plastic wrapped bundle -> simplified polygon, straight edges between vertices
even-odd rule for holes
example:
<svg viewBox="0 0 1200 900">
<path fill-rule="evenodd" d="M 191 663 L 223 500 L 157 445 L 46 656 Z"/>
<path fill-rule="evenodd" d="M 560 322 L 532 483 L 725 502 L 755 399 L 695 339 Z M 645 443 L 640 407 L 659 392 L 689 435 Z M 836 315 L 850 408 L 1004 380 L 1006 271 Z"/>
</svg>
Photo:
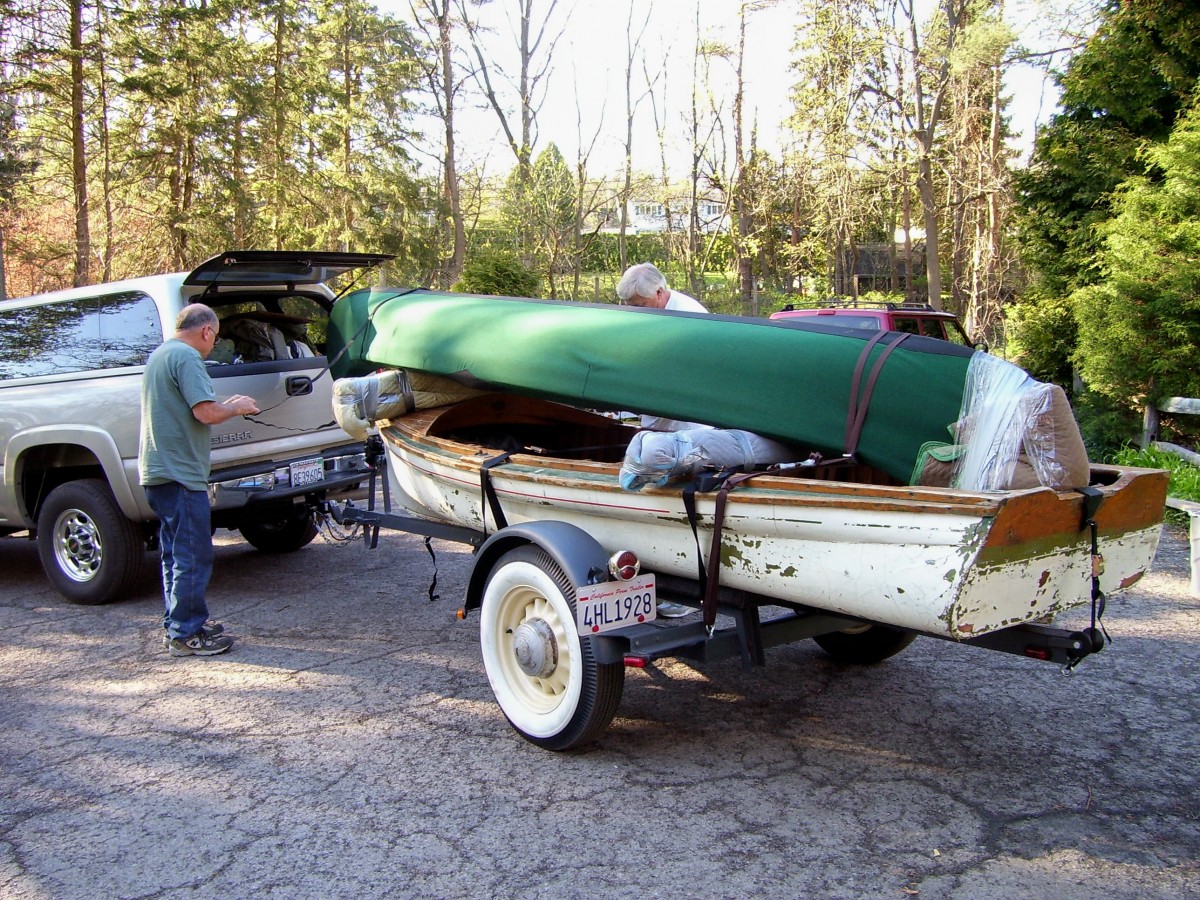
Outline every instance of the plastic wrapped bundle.
<svg viewBox="0 0 1200 900">
<path fill-rule="evenodd" d="M 955 435 L 961 451 L 953 461 L 951 484 L 961 489 L 990 491 L 1020 489 L 1040 485 L 1064 491 L 1088 485 L 1090 473 L 1086 449 L 1064 391 L 1056 385 L 1038 382 L 1014 365 L 985 354 L 978 354 L 970 363 L 964 393 L 963 407 Z"/>
<path fill-rule="evenodd" d="M 739 466 L 750 468 L 795 460 L 795 452 L 783 444 L 744 430 L 698 428 L 673 432 L 638 432 L 629 444 L 619 475 L 619 483 L 625 490 L 636 491 L 648 484 L 662 486 L 670 481 L 686 479 L 704 469 L 721 469 Z"/>
<path fill-rule="evenodd" d="M 424 373 L 411 373 L 404 370 L 388 370 L 376 374 L 363 377 L 336 379 L 333 386 L 333 411 L 338 425 L 352 437 L 359 440 L 364 440 L 375 421 L 402 416 L 417 409 L 425 409 L 457 402 L 483 393 L 449 379 Z"/>
</svg>

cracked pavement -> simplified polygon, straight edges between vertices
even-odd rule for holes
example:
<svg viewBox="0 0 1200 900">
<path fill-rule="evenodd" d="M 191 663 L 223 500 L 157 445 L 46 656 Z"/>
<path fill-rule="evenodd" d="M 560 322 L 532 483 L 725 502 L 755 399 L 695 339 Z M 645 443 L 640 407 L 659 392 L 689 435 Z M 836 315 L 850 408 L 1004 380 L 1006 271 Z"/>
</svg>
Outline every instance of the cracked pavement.
<svg viewBox="0 0 1200 900">
<path fill-rule="evenodd" d="M 1189 595 L 1187 533 L 1167 526 L 1153 572 L 1131 591 L 1110 598 L 1105 622 L 1116 643 L 1065 679 L 1053 665 L 925 638 L 879 667 L 836 666 L 810 641 L 768 650 L 766 668 L 744 673 L 736 659 L 698 667 L 674 660 L 628 672 L 623 702 L 611 729 L 592 748 L 560 755 L 539 750 L 512 731 L 491 697 L 478 647 L 478 617 L 455 621 L 471 557 L 464 547 L 436 542 L 440 601 L 426 599 L 432 563 L 418 538 L 385 532 L 376 551 L 319 540 L 296 555 L 268 557 L 221 531 L 209 608 L 239 641 L 220 657 L 172 659 L 161 648 L 161 602 L 152 579 L 135 597 L 104 607 L 72 606 L 52 591 L 27 540 L 0 540 L 0 895 L 6 898 L 347 897 L 710 897 L 1143 898 L 1200 896 L 1200 697 L 1200 600 Z"/>
</svg>

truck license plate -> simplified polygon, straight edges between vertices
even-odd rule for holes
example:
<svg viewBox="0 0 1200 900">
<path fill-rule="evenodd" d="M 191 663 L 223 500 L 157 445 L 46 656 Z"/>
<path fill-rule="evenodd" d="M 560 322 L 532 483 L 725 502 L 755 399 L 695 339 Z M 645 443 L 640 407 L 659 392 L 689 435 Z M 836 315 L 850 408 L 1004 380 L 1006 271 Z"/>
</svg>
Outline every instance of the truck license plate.
<svg viewBox="0 0 1200 900">
<path fill-rule="evenodd" d="M 300 461 L 289 464 L 291 484 L 294 487 L 307 486 L 324 480 L 324 461 L 320 458 Z"/>
<path fill-rule="evenodd" d="M 656 616 L 656 596 L 654 575 L 646 574 L 629 581 L 606 582 L 580 588 L 577 594 L 577 627 L 580 635 L 596 634 L 654 620 Z"/>
</svg>

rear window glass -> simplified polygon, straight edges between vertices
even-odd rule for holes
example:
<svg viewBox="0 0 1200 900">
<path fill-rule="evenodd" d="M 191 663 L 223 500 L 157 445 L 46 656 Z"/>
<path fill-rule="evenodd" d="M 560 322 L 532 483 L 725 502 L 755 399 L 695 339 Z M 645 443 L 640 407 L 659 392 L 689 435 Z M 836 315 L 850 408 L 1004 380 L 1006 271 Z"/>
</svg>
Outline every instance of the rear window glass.
<svg viewBox="0 0 1200 900">
<path fill-rule="evenodd" d="M 843 328 L 877 331 L 882 329 L 879 317 L 870 315 L 848 314 L 838 314 L 834 315 L 819 315 L 810 317 L 825 324 Z"/>
<path fill-rule="evenodd" d="M 923 334 L 930 337 L 941 339 L 945 339 L 945 333 L 942 320 L 935 318 L 927 318 L 920 321 Z"/>
<path fill-rule="evenodd" d="M 905 333 L 917 335 L 921 334 L 920 320 L 913 317 L 907 317 L 897 316 L 893 319 L 892 330 Z"/>
<path fill-rule="evenodd" d="M 0 310 L 0 379 L 55 375 L 144 365 L 149 355 L 164 339 L 158 313 L 152 298 L 140 292 L 125 292 L 95 297 Z"/>
</svg>

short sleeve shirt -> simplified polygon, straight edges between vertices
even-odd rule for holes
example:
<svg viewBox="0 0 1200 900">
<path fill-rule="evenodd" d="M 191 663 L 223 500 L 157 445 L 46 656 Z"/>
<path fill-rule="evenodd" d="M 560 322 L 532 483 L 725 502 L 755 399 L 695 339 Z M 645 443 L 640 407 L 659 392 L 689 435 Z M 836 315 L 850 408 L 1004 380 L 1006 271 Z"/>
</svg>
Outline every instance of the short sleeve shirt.
<svg viewBox="0 0 1200 900">
<path fill-rule="evenodd" d="M 196 419 L 192 411 L 197 403 L 216 400 L 213 385 L 199 352 L 184 342 L 174 338 L 162 343 L 149 357 L 144 373 L 141 400 L 141 431 L 139 453 L 139 475 L 142 486 L 177 483 L 191 490 L 206 490 L 211 461 L 211 427 Z"/>
<path fill-rule="evenodd" d="M 699 301 L 692 297 L 675 290 L 671 290 L 670 295 L 664 309 L 685 312 L 692 312 L 707 313 L 708 311 Z"/>
</svg>

